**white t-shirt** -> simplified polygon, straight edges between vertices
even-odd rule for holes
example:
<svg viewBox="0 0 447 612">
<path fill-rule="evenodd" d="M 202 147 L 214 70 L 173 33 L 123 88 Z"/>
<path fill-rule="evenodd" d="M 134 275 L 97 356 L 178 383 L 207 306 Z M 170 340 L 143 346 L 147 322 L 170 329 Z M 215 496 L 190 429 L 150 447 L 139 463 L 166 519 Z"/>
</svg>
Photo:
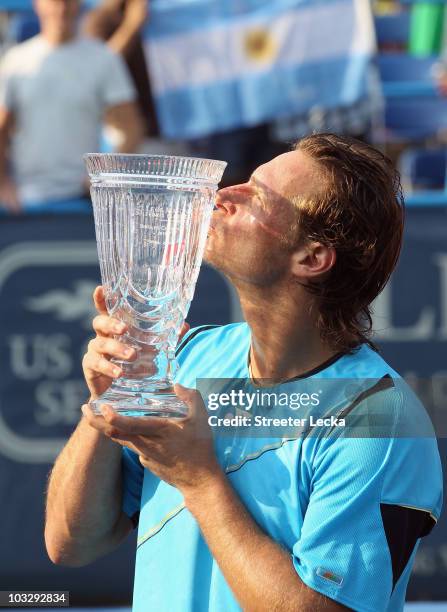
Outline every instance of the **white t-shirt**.
<svg viewBox="0 0 447 612">
<path fill-rule="evenodd" d="M 84 153 L 98 151 L 103 116 L 106 108 L 122 103 L 135 100 L 136 94 L 123 60 L 100 41 L 86 38 L 77 38 L 58 47 L 51 46 L 42 36 L 38 35 L 10 49 L 5 55 L 0 66 L 0 104 L 14 113 L 15 127 L 11 145 L 12 170 L 18 189 L 21 202 L 27 204 L 76 197 L 83 193 L 83 182 L 86 176 L 82 157 Z"/>
</svg>

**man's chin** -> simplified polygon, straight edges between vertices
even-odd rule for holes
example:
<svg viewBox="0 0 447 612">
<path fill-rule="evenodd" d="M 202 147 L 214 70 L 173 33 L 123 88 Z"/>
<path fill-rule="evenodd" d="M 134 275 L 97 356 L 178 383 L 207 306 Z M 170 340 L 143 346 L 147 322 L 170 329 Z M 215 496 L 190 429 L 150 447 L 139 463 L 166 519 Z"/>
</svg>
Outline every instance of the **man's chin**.
<svg viewBox="0 0 447 612">
<path fill-rule="evenodd" d="M 222 270 L 222 264 L 221 259 L 211 248 L 207 246 L 205 249 L 203 259 L 204 263 L 218 270 Z"/>
<path fill-rule="evenodd" d="M 207 247 L 204 249 L 203 261 L 209 265 L 212 265 L 213 259 L 213 254 L 211 249 Z"/>
</svg>

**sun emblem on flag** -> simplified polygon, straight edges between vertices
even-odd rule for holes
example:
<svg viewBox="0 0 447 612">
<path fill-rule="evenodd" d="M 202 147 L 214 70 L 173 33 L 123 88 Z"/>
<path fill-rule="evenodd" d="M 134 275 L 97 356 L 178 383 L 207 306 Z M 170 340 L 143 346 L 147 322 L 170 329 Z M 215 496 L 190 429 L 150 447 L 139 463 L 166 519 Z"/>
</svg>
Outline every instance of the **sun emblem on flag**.
<svg viewBox="0 0 447 612">
<path fill-rule="evenodd" d="M 248 30 L 245 36 L 244 43 L 245 54 L 252 60 L 259 62 L 264 62 L 272 59 L 276 54 L 276 45 L 273 37 L 268 30 L 260 28 Z"/>
</svg>

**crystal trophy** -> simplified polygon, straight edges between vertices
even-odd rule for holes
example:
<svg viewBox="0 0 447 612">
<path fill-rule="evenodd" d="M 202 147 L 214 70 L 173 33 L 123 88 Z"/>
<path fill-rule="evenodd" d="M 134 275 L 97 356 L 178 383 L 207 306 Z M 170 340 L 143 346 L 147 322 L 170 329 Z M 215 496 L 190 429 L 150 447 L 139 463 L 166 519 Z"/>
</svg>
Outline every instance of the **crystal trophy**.
<svg viewBox="0 0 447 612">
<path fill-rule="evenodd" d="M 180 331 L 189 309 L 201 264 L 217 187 L 227 164 L 221 161 L 173 156 L 108 154 L 88 154 L 84 157 L 90 180 L 100 269 L 108 313 L 126 324 L 129 329 L 120 340 L 136 349 L 137 357 L 134 361 L 113 360 L 122 368 L 123 373 L 104 394 L 90 404 L 95 414 L 100 414 L 101 405 L 107 404 L 124 416 L 141 416 L 184 417 L 188 408 L 174 393 L 173 384 L 177 366 L 175 352 Z"/>
</svg>

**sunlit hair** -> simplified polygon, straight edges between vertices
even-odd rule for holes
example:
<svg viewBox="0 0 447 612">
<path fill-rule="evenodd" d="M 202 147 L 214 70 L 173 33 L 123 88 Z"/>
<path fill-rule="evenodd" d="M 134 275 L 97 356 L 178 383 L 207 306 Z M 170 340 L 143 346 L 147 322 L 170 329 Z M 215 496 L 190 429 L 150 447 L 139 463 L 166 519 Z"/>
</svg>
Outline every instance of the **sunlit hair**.
<svg viewBox="0 0 447 612">
<path fill-rule="evenodd" d="M 402 242 L 404 218 L 404 205 L 399 175 L 389 159 L 371 146 L 351 138 L 332 134 L 318 134 L 303 138 L 293 147 L 314 160 L 321 171 L 321 189 L 309 196 L 297 198 L 295 202 L 298 211 L 297 230 L 300 242 L 315 241 L 334 248 L 336 252 L 336 262 L 324 279 L 305 285 L 316 297 L 317 323 L 322 339 L 335 349 L 348 351 L 363 342 L 369 342 L 372 326 L 370 305 L 386 284 L 398 260 Z"/>
</svg>

